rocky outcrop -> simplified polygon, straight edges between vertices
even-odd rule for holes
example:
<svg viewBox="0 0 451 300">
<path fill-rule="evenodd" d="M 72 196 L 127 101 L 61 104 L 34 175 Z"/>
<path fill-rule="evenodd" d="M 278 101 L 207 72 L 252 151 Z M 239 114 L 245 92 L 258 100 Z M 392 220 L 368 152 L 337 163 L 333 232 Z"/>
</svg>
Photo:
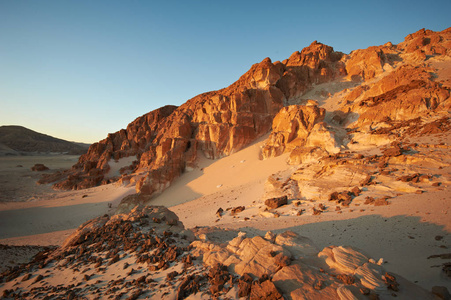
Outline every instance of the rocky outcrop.
<svg viewBox="0 0 451 300">
<path fill-rule="evenodd" d="M 435 32 L 431 30 L 427 30 L 423 28 L 414 33 L 410 34 L 406 36 L 404 41 L 398 45 L 405 53 L 414 54 L 419 58 L 426 59 L 428 56 L 443 55 L 451 56 L 451 28 L 446 29 L 440 32 Z"/>
<path fill-rule="evenodd" d="M 265 278 L 289 299 L 359 299 L 365 295 L 388 297 L 395 294 L 399 297 L 432 299 L 431 293 L 421 289 L 401 278 L 386 271 L 381 265 L 364 254 L 350 247 L 341 247 L 329 246 L 319 252 L 311 240 L 300 236 L 293 232 L 289 231 L 277 235 L 269 232 L 264 236 L 247 237 L 244 233 L 239 233 L 237 237 L 228 242 L 225 246 L 206 241 L 195 241 L 190 245 L 194 248 L 194 256 L 202 256 L 204 265 L 212 267 L 222 265 L 228 267 L 229 272 L 238 274 L 243 278 L 247 276 L 259 281 Z"/>
<path fill-rule="evenodd" d="M 306 105 L 292 105 L 285 107 L 279 111 L 273 121 L 272 131 L 262 150 L 262 156 L 264 159 L 281 155 L 286 152 L 297 153 L 301 152 L 304 148 L 320 148 L 331 153 L 335 153 L 339 150 L 336 144 L 333 133 L 327 129 L 327 125 L 323 122 L 325 115 L 325 109 L 318 107 L 316 103 L 309 103 Z M 293 157 L 289 161 L 296 162 L 297 160 Z"/>
<path fill-rule="evenodd" d="M 384 136 L 369 136 L 373 131 L 391 128 L 389 123 L 426 116 L 433 112 L 446 112 L 451 106 L 448 87 L 435 80 L 434 70 L 430 67 L 420 66 L 413 53 L 423 53 L 425 58 L 442 55 L 449 56 L 451 29 L 436 33 L 423 30 L 407 37 L 400 45 L 387 44 L 354 51 L 349 56 L 334 51 L 332 47 L 316 42 L 305 48 L 292 54 L 287 60 L 274 62 L 267 58 L 253 66 L 233 84 L 226 88 L 198 95 L 179 107 L 165 106 L 136 119 L 124 129 L 91 146 L 88 151 L 71 170 L 53 176 L 47 175 L 40 183 L 45 183 L 55 179 L 64 179 L 53 186 L 58 189 L 81 189 L 117 181 L 123 184 L 134 183 L 138 192 L 148 195 L 156 195 L 168 187 L 174 179 L 195 166 L 199 154 L 211 159 L 217 159 L 231 154 L 245 147 L 255 140 L 272 131 L 262 150 L 262 158 L 268 158 L 290 152 L 289 163 L 294 164 L 317 161 L 323 157 L 338 153 L 352 138 L 354 143 L 365 138 L 379 145 L 391 142 L 391 138 Z M 308 101 L 301 96 L 318 86 L 337 79 L 348 80 L 354 88 L 349 91 L 343 91 L 342 105 L 329 112 L 330 116 L 326 118 L 326 110 L 314 101 Z M 351 124 L 353 135 L 348 137 L 343 127 Z M 122 166 L 119 171 L 111 171 L 112 164 Z M 409 61 L 415 61 L 417 65 L 409 65 Z"/>
<path fill-rule="evenodd" d="M 372 123 L 379 123 L 385 120 L 401 121 L 413 119 L 426 115 L 449 103 L 450 91 L 431 79 L 433 75 L 424 68 L 417 68 L 410 66 L 405 66 L 399 68 L 382 79 L 368 90 L 354 108 L 354 111 L 361 113 L 357 124 Z"/>
<path fill-rule="evenodd" d="M 80 157 L 79 161 L 70 172 L 65 173 L 66 179 L 53 186 L 58 189 L 80 189 L 116 181 L 126 182 L 131 181 L 136 183 L 137 191 L 150 195 L 158 193 L 168 187 L 172 181 L 186 170 L 194 166 L 199 152 L 208 158 L 216 159 L 230 154 L 241 149 L 271 130 L 273 118 L 286 103 L 288 99 L 302 94 L 314 84 L 328 81 L 344 74 L 344 65 L 339 61 L 342 54 L 333 51 L 332 47 L 315 42 L 300 52 L 294 53 L 287 61 L 274 63 L 268 58 L 255 65 L 234 83 L 228 87 L 221 90 L 201 94 L 189 100 L 180 107 L 168 106 L 153 111 L 137 119 L 128 125 L 126 129 L 108 135 L 106 139 L 92 145 L 87 154 Z M 137 160 L 121 169 L 121 177 L 109 175 L 111 162 L 135 155 Z M 49 180 L 56 177 L 48 176 Z"/>
<path fill-rule="evenodd" d="M 202 240 L 197 239 L 191 230 L 186 230 L 175 214 L 162 206 L 136 206 L 130 213 L 110 216 L 105 215 L 86 222 L 67 238 L 61 247 L 44 249 L 30 262 L 6 271 L 0 275 L 0 291 L 4 299 L 33 298 L 49 295 L 50 299 L 102 298 L 109 297 L 133 299 L 142 298 L 159 299 L 163 298 L 184 299 L 197 292 L 204 298 L 236 299 L 242 297 L 253 299 L 361 299 L 364 295 L 377 299 L 395 296 L 401 299 L 434 299 L 431 293 L 397 275 L 387 272 L 381 264 L 383 260 L 376 260 L 351 247 L 339 246 L 327 246 L 320 252 L 310 239 L 289 231 L 278 234 L 267 232 L 265 236 L 248 237 L 243 233 L 228 241 L 225 235 L 216 242 L 208 241 L 208 235 Z M 215 228 L 204 228 L 214 235 Z"/>
<path fill-rule="evenodd" d="M 368 47 L 370 48 L 352 51 L 346 61 L 346 68 L 347 76 L 354 81 L 366 81 L 384 72 L 385 69 L 388 68 L 397 57 L 395 53 L 396 46 L 394 46 L 390 43 L 385 44 L 387 45 Z"/>
<path fill-rule="evenodd" d="M 334 51 L 332 47 L 314 41 L 309 47 L 304 48 L 301 52 L 297 51 L 292 54 L 287 60 L 283 61 L 285 68 L 282 78 L 278 81 L 277 85 L 284 93 L 287 99 L 292 99 L 300 96 L 311 88 L 312 84 L 317 84 L 324 83 L 342 76 L 346 75 L 346 69 L 344 64 L 341 60 L 344 53 Z"/>
</svg>

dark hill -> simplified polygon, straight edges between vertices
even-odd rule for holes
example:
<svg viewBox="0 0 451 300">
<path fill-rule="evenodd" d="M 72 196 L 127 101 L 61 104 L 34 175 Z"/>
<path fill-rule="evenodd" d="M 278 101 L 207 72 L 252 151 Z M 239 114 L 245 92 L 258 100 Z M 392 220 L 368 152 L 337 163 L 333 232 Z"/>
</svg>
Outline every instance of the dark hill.
<svg viewBox="0 0 451 300">
<path fill-rule="evenodd" d="M 20 153 L 31 153 L 35 152 L 46 153 L 54 152 L 59 153 L 64 153 L 78 155 L 85 153 L 90 145 L 87 144 L 75 143 L 52 137 L 51 136 L 39 133 L 21 126 L 0 126 L 0 145 L 3 144 L 3 148 L 9 148 Z"/>
</svg>

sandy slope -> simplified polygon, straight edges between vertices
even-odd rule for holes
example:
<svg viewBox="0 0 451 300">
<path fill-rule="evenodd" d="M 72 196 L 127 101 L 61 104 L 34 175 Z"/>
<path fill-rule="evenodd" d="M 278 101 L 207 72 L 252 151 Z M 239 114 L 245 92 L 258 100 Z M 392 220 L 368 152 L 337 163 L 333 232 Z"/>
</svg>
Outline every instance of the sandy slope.
<svg viewBox="0 0 451 300">
<path fill-rule="evenodd" d="M 443 262 L 439 259 L 426 259 L 431 255 L 450 252 L 451 240 L 450 196 L 451 192 L 450 187 L 438 187 L 426 193 L 400 196 L 391 200 L 391 205 L 378 207 L 370 206 L 365 207 L 352 205 L 340 213 L 331 210 L 315 217 L 308 208 L 312 204 L 306 203 L 306 212 L 300 216 L 294 216 L 295 208 L 292 202 L 280 211 L 280 218 L 259 216 L 259 208 L 262 204 L 265 180 L 271 175 L 276 173 L 282 178 L 291 172 L 293 167 L 286 164 L 286 155 L 263 161 L 258 159 L 261 141 L 228 157 L 215 161 L 205 160 L 199 161 L 199 168 L 187 173 L 180 178 L 165 192 L 153 200 L 152 204 L 169 206 L 179 217 L 186 227 L 191 228 L 198 226 L 212 226 L 261 234 L 268 230 L 277 231 L 292 230 L 310 238 L 321 248 L 328 245 L 352 245 L 362 250 L 372 257 L 383 258 L 386 262 L 385 267 L 428 289 L 435 285 L 445 285 L 451 290 L 451 283 L 449 279 L 444 278 L 439 267 L 432 267 Z M 110 213 L 123 197 L 134 192 L 134 188 L 119 187 L 114 185 L 108 185 L 81 191 L 59 192 L 49 192 L 49 199 L 43 196 L 32 201 L 0 203 L 0 243 L 18 245 L 58 245 L 76 228 L 82 223 L 92 218 L 106 213 Z M 227 208 L 245 205 L 245 210 L 236 216 L 231 216 Z M 220 220 L 215 213 L 221 206 L 226 212 Z M 451 174 L 451 168 L 445 168 L 441 172 Z M 108 208 L 108 203 L 112 203 L 112 209 Z M 444 238 L 437 241 L 439 235 Z M 28 187 L 24 182 L 22 188 Z"/>
<path fill-rule="evenodd" d="M 451 253 L 451 184 L 451 167 L 434 168 L 427 160 L 417 168 L 424 170 L 430 169 L 436 181 L 439 177 L 445 184 L 438 186 L 420 183 L 411 189 L 425 191 L 419 194 L 415 192 L 392 197 L 388 206 L 371 206 L 355 200 L 348 208 L 343 208 L 340 213 L 334 210 L 335 204 L 326 204 L 327 210 L 319 215 L 312 215 L 312 207 L 318 203 L 303 199 L 291 199 L 287 205 L 277 210 L 279 217 L 262 212 L 266 179 L 272 174 L 286 180 L 298 167 L 286 165 L 287 155 L 261 161 L 258 156 L 265 137 L 250 146 L 228 157 L 214 161 L 203 159 L 198 162 L 198 168 L 186 173 L 175 181 L 168 189 L 154 199 L 150 204 L 167 206 L 176 213 L 187 228 L 214 226 L 219 227 L 205 230 L 210 238 L 222 239 L 235 237 L 237 231 L 245 231 L 251 234 L 263 234 L 268 230 L 280 232 L 286 230 L 291 230 L 310 238 L 321 248 L 330 245 L 349 245 L 359 248 L 375 259 L 384 258 L 385 268 L 406 278 L 429 290 L 436 285 L 446 286 L 451 292 L 451 280 L 445 277 L 438 266 L 447 261 L 436 258 L 428 259 L 433 254 Z M 58 245 L 83 222 L 106 213 L 111 214 L 124 196 L 135 192 L 134 187 L 122 187 L 112 184 L 80 191 L 56 192 L 48 186 L 36 186 L 37 174 L 30 171 L 30 167 L 36 163 L 44 163 L 54 170 L 72 166 L 76 157 L 14 157 L 0 158 L 0 243 L 15 245 Z M 346 82 L 320 85 L 305 96 L 316 100 L 330 111 L 336 109 L 337 102 L 332 100 L 341 98 L 341 90 L 352 86 Z M 437 136 L 413 139 L 409 142 L 451 145 L 451 133 Z M 432 61 L 445 85 L 450 85 L 449 61 Z M 449 150 L 442 152 L 435 148 L 426 148 L 424 152 L 450 164 Z M 245 210 L 233 217 L 230 212 L 230 208 L 244 206 Z M 230 234 L 220 235 L 213 233 L 222 229 L 232 230 Z M 221 218 L 215 214 L 219 207 L 226 211 Z M 385 186 L 396 185 L 387 176 Z M 296 214 L 301 208 L 306 210 L 300 217 Z M 324 96 L 323 90 L 329 90 L 332 94 Z M 114 165 L 112 171 L 116 171 L 122 166 Z M 4 266 L 5 260 L 4 255 L 0 261 Z M 400 166 L 400 173 L 407 169 Z M 293 205 L 300 200 L 301 206 Z M 439 156 L 446 152 L 446 157 Z"/>
<path fill-rule="evenodd" d="M 117 187 L 113 185 L 103 186 L 82 191 L 73 191 L 61 192 L 52 190 L 50 185 L 37 185 L 36 182 L 40 177 L 40 172 L 33 172 L 29 169 L 36 163 L 42 163 L 49 167 L 51 171 L 68 168 L 79 158 L 75 156 L 56 156 L 28 156 L 6 157 L 0 158 L 0 172 L 1 180 L 0 184 L 3 196 L 2 200 L 10 200 L 0 202 L 0 243 L 14 245 L 60 245 L 68 235 L 81 224 L 97 216 L 113 212 L 113 208 L 109 208 L 109 202 L 116 206 L 124 196 L 134 192 L 134 188 Z"/>
<path fill-rule="evenodd" d="M 244 150 L 210 165 L 204 169 L 205 174 L 197 177 L 192 174 L 182 177 L 168 192 L 155 199 L 155 204 L 163 204 L 166 200 L 170 201 L 171 208 L 188 228 L 199 226 L 216 226 L 259 234 L 263 234 L 267 231 L 281 232 L 289 229 L 310 238 L 321 248 L 330 245 L 351 245 L 364 251 L 371 257 L 383 258 L 386 262 L 385 267 L 428 289 L 435 285 L 443 285 L 451 289 L 451 280 L 443 277 L 440 268 L 434 266 L 443 263 L 438 259 L 426 259 L 431 255 L 451 252 L 451 208 L 450 203 L 451 191 L 450 187 L 438 187 L 433 191 L 422 194 L 409 194 L 391 199 L 391 206 L 358 206 L 354 204 L 340 213 L 331 210 L 315 217 L 308 209 L 302 216 L 293 216 L 295 207 L 292 203 L 279 211 L 281 215 L 278 219 L 259 216 L 259 208 L 262 204 L 263 189 L 266 176 L 278 172 L 282 178 L 287 169 L 284 156 L 266 161 L 259 161 L 254 154 L 255 148 Z M 245 206 L 246 210 L 234 217 L 227 213 L 220 219 L 215 214 L 219 207 L 225 209 L 238 206 Z M 228 170 L 233 166 L 241 168 L 234 175 L 228 176 Z M 197 192 L 200 197 L 191 201 L 193 191 Z M 451 174 L 451 168 L 446 168 L 443 173 Z M 215 186 L 222 184 L 220 188 Z"/>
</svg>

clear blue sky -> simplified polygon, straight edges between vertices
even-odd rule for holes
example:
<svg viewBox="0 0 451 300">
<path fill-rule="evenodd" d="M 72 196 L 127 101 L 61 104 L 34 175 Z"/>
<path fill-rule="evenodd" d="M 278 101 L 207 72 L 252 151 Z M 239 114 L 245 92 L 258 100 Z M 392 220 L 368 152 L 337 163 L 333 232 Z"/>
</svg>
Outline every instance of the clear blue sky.
<svg viewBox="0 0 451 300">
<path fill-rule="evenodd" d="M 19 125 L 63 139 L 84 142 L 95 142 L 122 128 L 137 117 L 166 104 L 180 105 L 197 94 L 226 87 L 237 79 L 255 63 L 269 56 L 273 61 L 287 59 L 290 54 L 307 46 L 315 40 L 330 45 L 336 50 L 348 53 L 353 50 L 388 42 L 399 43 L 408 34 L 424 28 L 440 31 L 451 26 L 451 1 L 307 1 L 113 1 L 23 1 L 0 0 L 0 125 Z"/>
</svg>

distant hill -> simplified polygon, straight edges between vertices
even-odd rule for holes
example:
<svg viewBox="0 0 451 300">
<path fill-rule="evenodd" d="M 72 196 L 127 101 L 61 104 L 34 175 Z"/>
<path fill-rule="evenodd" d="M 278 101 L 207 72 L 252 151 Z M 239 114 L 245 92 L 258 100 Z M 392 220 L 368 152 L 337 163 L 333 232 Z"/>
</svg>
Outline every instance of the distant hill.
<svg viewBox="0 0 451 300">
<path fill-rule="evenodd" d="M 0 155 L 15 155 L 37 153 L 64 153 L 78 155 L 85 154 L 90 144 L 75 143 L 52 137 L 48 135 L 42 134 L 21 126 L 0 126 Z"/>
</svg>

